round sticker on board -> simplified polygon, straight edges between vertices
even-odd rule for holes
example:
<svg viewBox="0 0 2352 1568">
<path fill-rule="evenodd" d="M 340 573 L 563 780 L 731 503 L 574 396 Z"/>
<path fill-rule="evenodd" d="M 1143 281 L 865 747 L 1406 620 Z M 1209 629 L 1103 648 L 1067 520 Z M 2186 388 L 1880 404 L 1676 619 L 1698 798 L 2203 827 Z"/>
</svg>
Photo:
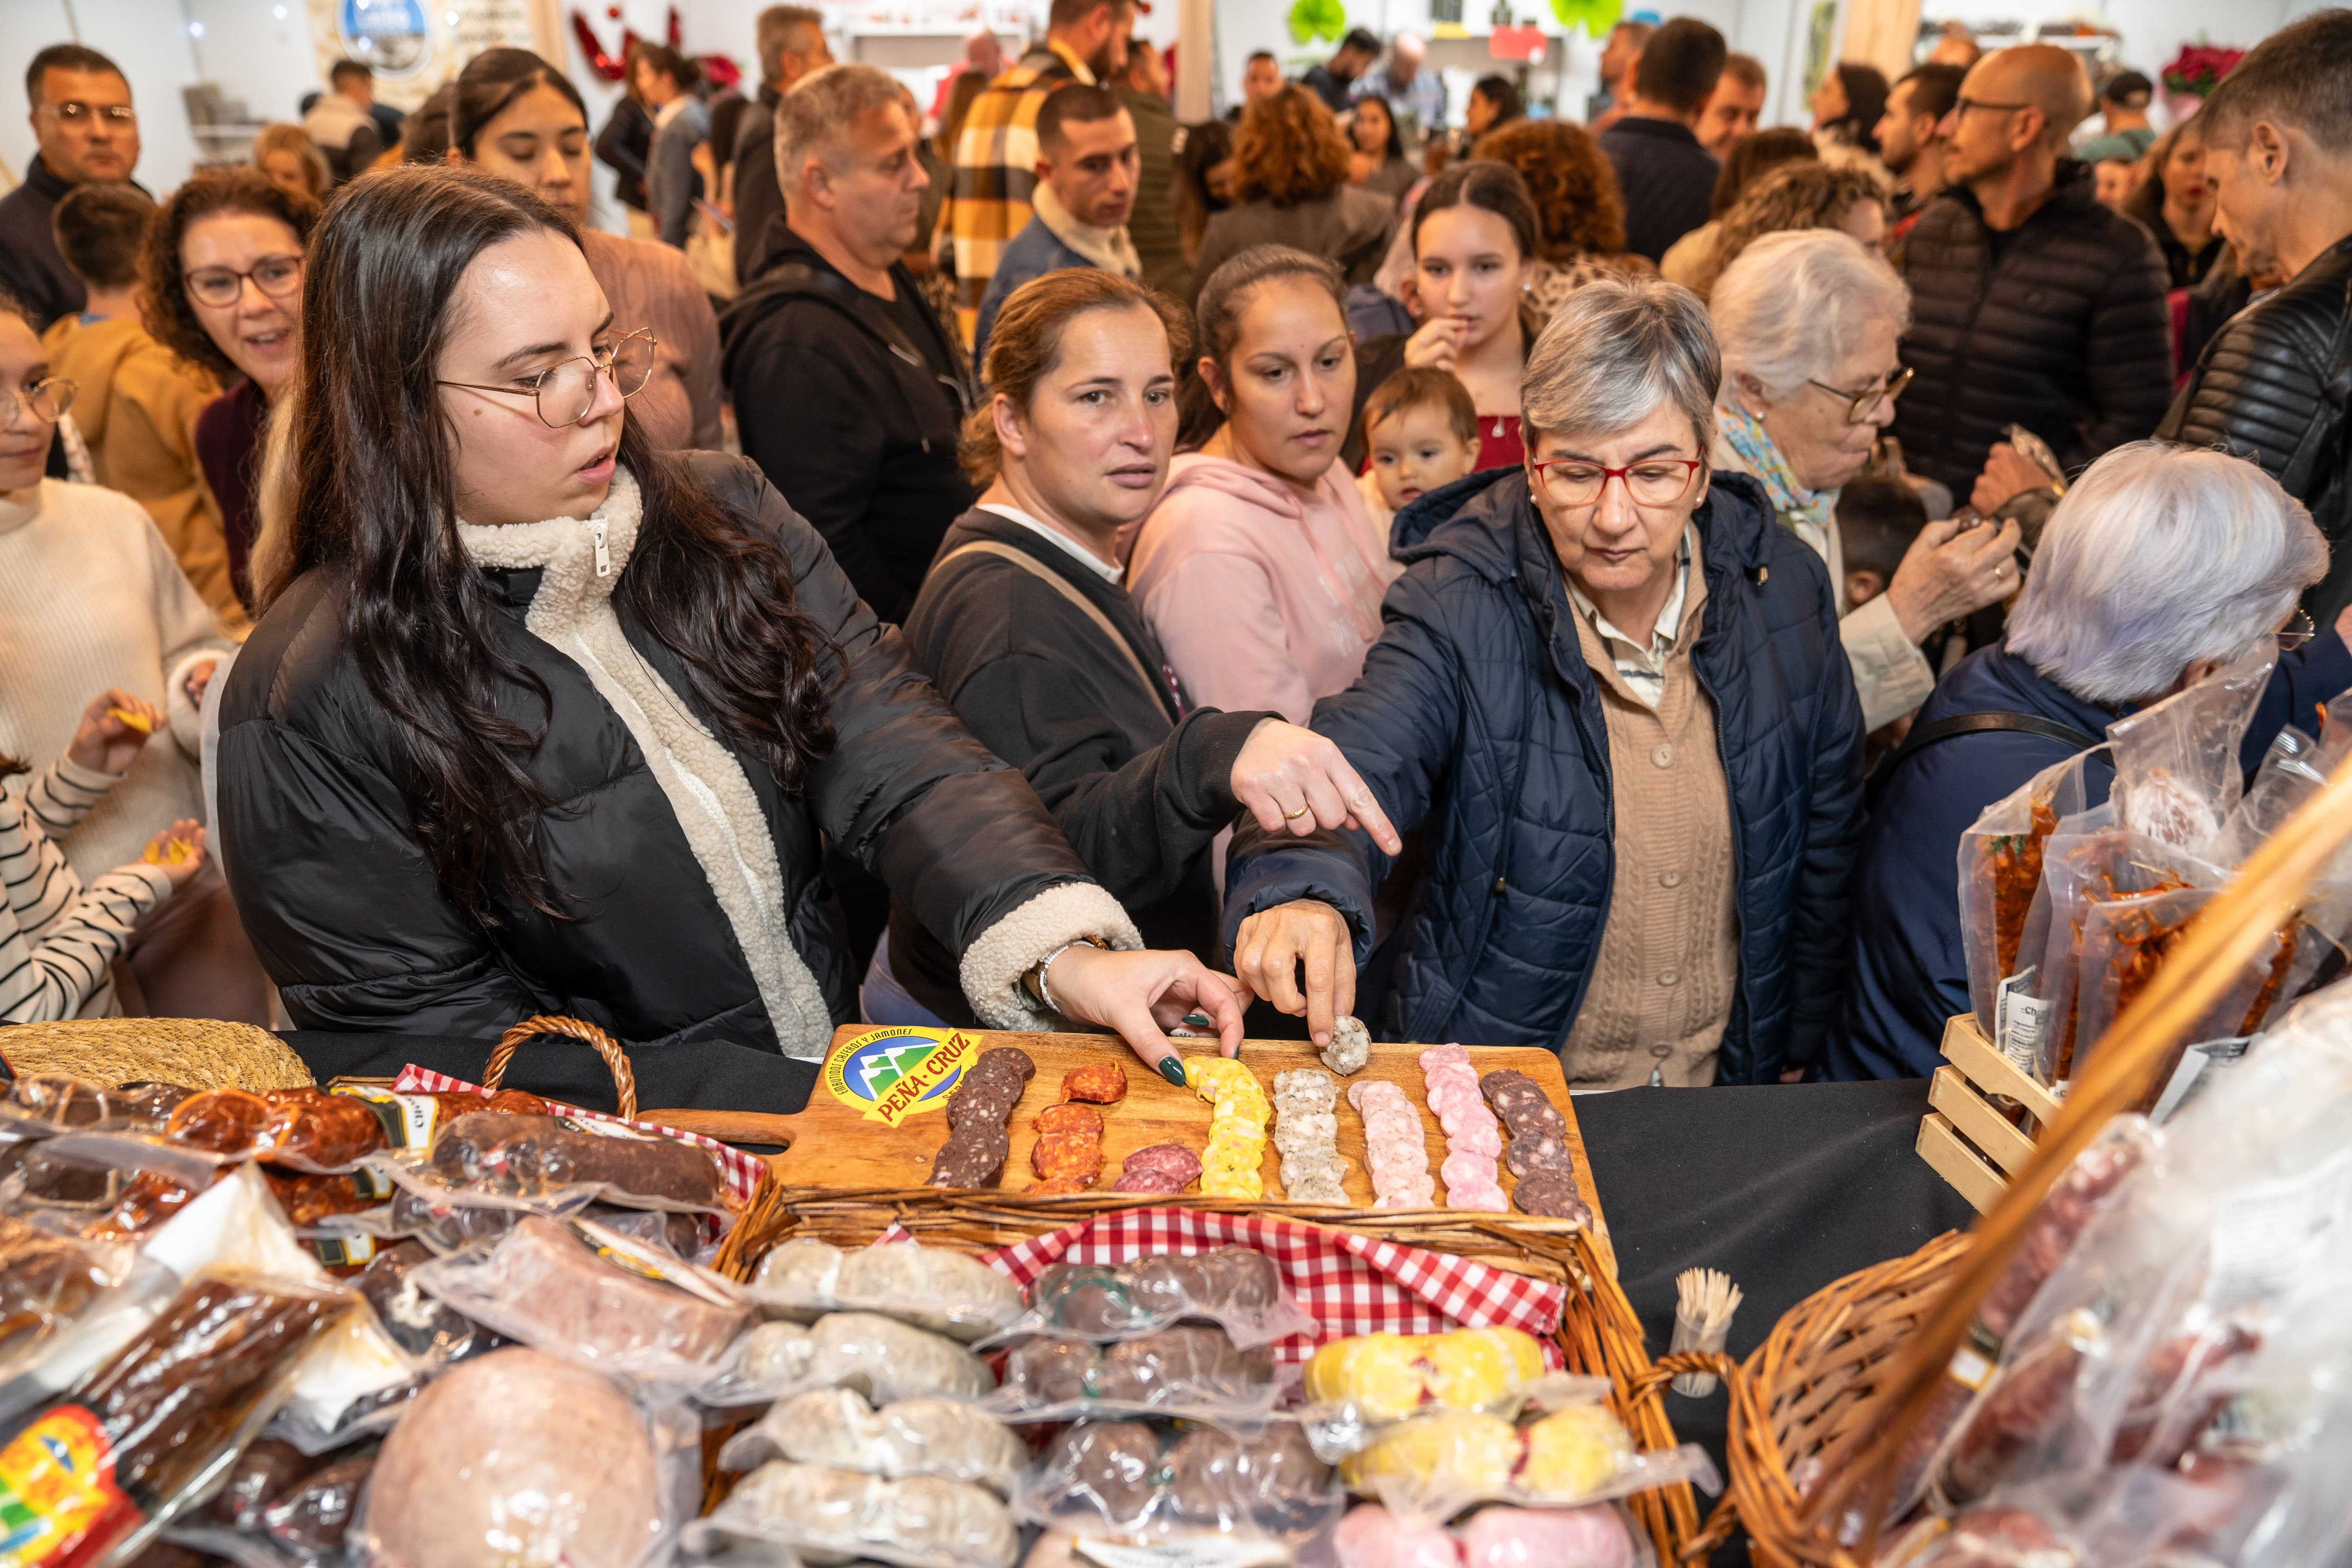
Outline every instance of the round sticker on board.
<svg viewBox="0 0 2352 1568">
<path fill-rule="evenodd" d="M 378 71 L 397 77 L 413 70 L 424 62 L 430 43 L 429 24 L 419 0 L 342 0 L 338 9 L 339 28 L 347 55 Z"/>
<path fill-rule="evenodd" d="M 886 1026 L 856 1036 L 838 1046 L 826 1062 L 823 1081 L 836 1099 L 868 1119 L 894 1128 L 910 1117 L 942 1109 L 965 1067 L 976 1057 L 979 1043 L 973 1036 L 961 1030 Z"/>
</svg>

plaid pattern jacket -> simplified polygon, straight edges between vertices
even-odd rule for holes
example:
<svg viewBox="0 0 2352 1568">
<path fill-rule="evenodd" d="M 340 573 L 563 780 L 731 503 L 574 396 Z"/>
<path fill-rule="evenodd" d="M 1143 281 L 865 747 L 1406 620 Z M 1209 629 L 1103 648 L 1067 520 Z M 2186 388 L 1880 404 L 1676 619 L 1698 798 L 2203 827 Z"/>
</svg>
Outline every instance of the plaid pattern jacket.
<svg viewBox="0 0 2352 1568">
<path fill-rule="evenodd" d="M 1096 79 L 1083 61 L 1059 43 L 1050 39 L 996 78 L 971 105 L 955 149 L 952 189 L 940 216 L 940 232 L 950 242 L 960 317 L 967 342 L 977 311 L 1006 245 L 1030 222 L 1038 147 L 1035 126 L 1045 98 L 1056 88 L 1073 79 L 1093 85 Z"/>
</svg>

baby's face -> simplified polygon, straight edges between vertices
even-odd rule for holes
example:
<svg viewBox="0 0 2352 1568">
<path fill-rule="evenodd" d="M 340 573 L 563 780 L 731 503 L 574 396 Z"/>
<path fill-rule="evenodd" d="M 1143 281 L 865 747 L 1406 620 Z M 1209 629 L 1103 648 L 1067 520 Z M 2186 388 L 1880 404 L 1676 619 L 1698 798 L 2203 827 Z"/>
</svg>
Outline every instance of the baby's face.
<svg viewBox="0 0 2352 1568">
<path fill-rule="evenodd" d="M 1456 437 L 1443 406 L 1427 405 L 1404 408 L 1373 424 L 1369 430 L 1372 468 L 1384 500 L 1392 510 L 1401 510 L 1426 490 L 1436 489 L 1473 472 L 1476 453 L 1475 444 Z"/>
</svg>

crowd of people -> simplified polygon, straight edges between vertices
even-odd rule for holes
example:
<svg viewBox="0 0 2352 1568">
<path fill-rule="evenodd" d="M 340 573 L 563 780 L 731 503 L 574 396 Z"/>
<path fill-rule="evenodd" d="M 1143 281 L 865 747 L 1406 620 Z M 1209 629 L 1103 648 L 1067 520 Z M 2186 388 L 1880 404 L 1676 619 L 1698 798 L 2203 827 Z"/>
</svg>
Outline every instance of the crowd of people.
<svg viewBox="0 0 2352 1568">
<path fill-rule="evenodd" d="M 489 1038 L 531 1013 L 575 1014 L 637 1043 L 727 1038 L 813 1060 L 840 1023 L 1105 1028 L 1181 1082 L 1169 1035 L 1370 1024 L 1377 1037 L 1547 1047 L 1583 1089 L 1924 1074 L 1966 995 L 1954 852 L 1979 811 L 2128 714 L 2275 640 L 2277 666 L 2243 754 L 2351 686 L 2352 11 L 2307 14 L 2253 48 L 2195 115 L 2159 130 L 2137 72 L 2094 83 L 2072 52 L 1948 37 L 1898 80 L 1851 61 L 1821 75 L 1804 127 L 1762 127 L 1767 72 L 1695 17 L 1616 26 L 1581 122 L 1495 75 L 1453 101 L 1418 38 L 1354 30 L 1297 79 L 1254 55 L 1233 116 L 1184 125 L 1129 0 L 1053 0 L 1025 53 L 978 34 L 927 106 L 887 71 L 832 58 L 816 10 L 761 12 L 754 84 L 658 43 L 633 46 L 623 102 L 601 129 L 561 68 L 521 48 L 488 49 L 404 118 L 352 62 L 240 164 L 141 185 L 138 107 L 114 62 L 79 44 L 43 49 L 26 79 L 40 153 L 0 215 L 0 1022 L 129 1012 Z M 598 211 L 594 159 L 617 174 L 619 212 Z"/>
</svg>

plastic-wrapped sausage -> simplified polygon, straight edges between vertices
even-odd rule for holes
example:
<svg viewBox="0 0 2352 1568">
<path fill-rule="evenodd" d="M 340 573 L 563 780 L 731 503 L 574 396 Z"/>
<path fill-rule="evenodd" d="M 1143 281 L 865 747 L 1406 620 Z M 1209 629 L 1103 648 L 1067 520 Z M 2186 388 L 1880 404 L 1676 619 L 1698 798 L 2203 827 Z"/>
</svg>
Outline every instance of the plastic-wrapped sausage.
<svg viewBox="0 0 2352 1568">
<path fill-rule="evenodd" d="M 639 1136 L 622 1130 L 591 1131 L 564 1117 L 478 1112 L 458 1118 L 443 1130 L 433 1144 L 431 1164 L 444 1177 L 512 1195 L 540 1195 L 568 1188 L 590 1188 L 610 1200 L 653 1207 L 723 1208 L 724 1183 L 719 1164 L 705 1149 L 672 1139 Z"/>
</svg>

